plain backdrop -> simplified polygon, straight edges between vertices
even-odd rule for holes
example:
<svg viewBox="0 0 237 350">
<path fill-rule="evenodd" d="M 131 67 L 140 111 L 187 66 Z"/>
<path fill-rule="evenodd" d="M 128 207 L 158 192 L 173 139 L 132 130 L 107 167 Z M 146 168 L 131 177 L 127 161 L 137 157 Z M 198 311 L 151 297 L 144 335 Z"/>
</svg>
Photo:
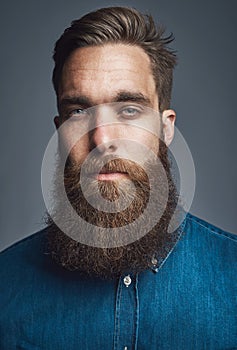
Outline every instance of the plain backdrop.
<svg viewBox="0 0 237 350">
<path fill-rule="evenodd" d="M 56 102 L 51 82 L 53 63 L 51 58 L 54 44 L 65 28 L 69 26 L 71 21 L 92 10 L 103 6 L 120 5 L 132 6 L 144 12 L 151 13 L 157 22 L 165 25 L 168 33 L 173 32 L 176 39 L 172 46 L 178 52 L 179 64 L 175 70 L 172 106 L 177 111 L 177 125 L 185 137 L 193 156 L 196 168 L 196 191 L 191 212 L 226 230 L 237 233 L 236 208 L 237 189 L 236 182 L 237 174 L 236 157 L 237 145 L 236 86 L 237 76 L 236 72 L 237 50 L 236 46 L 237 20 L 237 2 L 233 0 L 193 0 L 99 1 L 57 0 L 41 1 L 27 0 L 15 1 L 10 0 L 1 3 L 0 9 L 1 37 L 0 73 L 1 83 L 0 97 L 1 103 L 1 192 L 0 215 L 0 249 L 42 228 L 45 208 L 41 191 L 40 173 L 42 160 L 46 146 L 54 131 L 53 118 L 56 114 Z"/>
</svg>

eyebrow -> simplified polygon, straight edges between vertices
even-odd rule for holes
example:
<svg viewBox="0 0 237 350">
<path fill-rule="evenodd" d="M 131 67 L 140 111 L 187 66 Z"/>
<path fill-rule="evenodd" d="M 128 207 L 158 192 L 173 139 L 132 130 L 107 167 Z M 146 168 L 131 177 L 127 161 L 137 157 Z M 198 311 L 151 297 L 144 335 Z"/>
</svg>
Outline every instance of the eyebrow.
<svg viewBox="0 0 237 350">
<path fill-rule="evenodd" d="M 88 97 L 84 96 L 68 96 L 59 101 L 59 106 L 62 107 L 70 105 L 78 105 L 89 108 L 90 107 L 93 105 L 91 100 Z"/>
<path fill-rule="evenodd" d="M 143 104 L 145 106 L 151 107 L 151 103 L 150 99 L 143 94 L 138 92 L 120 91 L 112 98 L 110 102 L 112 103 L 117 102 L 129 102 L 129 101 Z M 85 108 L 89 108 L 94 106 L 96 105 L 91 99 L 86 96 L 81 95 L 83 96 L 66 96 L 60 101 L 59 102 L 59 107 L 62 108 L 66 106 L 75 105 L 79 105 Z"/>
<path fill-rule="evenodd" d="M 128 101 L 140 103 L 146 106 L 151 106 L 151 102 L 150 99 L 143 94 L 141 93 L 137 93 L 125 91 L 122 91 L 117 94 L 115 100 L 112 102 L 130 102 Z"/>
</svg>

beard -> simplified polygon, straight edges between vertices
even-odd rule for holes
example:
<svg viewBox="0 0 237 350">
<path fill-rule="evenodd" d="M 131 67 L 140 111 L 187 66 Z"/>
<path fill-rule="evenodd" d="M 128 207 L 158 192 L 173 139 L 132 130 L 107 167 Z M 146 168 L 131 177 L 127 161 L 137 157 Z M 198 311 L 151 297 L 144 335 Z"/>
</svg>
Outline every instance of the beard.
<svg viewBox="0 0 237 350">
<path fill-rule="evenodd" d="M 95 276 L 105 279 L 112 279 L 128 273 L 138 273 L 154 266 L 154 260 L 160 265 L 179 238 L 179 231 L 169 232 L 168 227 L 177 205 L 178 199 L 178 194 L 171 175 L 166 146 L 161 140 L 159 154 L 160 164 L 165 174 L 165 180 L 152 161 L 148 161 L 143 167 L 132 161 L 125 159 L 111 159 L 107 157 L 103 162 L 103 171 L 110 172 L 121 172 L 127 175 L 118 181 L 104 181 L 88 178 L 82 189 L 80 177 L 82 165 L 74 163 L 69 159 L 67 159 L 62 180 L 56 171 L 55 179 L 53 215 L 46 214 L 46 222 L 48 226 L 47 243 L 47 253 L 51 255 L 54 261 L 67 270 L 75 270 L 83 274 Z M 79 226 L 69 215 L 65 215 L 65 207 L 62 198 L 62 184 L 64 184 L 66 195 L 73 209 L 89 226 Z M 150 194 L 152 187 L 157 186 L 157 180 L 159 185 L 158 194 L 152 204 L 152 209 L 149 209 L 149 215 L 144 215 L 150 200 Z M 102 164 L 98 159 L 91 159 L 86 172 L 91 173 Z M 96 208 L 90 203 L 97 203 L 100 207 L 101 197 L 108 204 L 113 205 L 113 210 L 107 212 L 103 207 Z M 67 234 L 55 223 L 61 220 L 67 227 Z M 121 230 L 116 234 L 116 228 L 122 229 L 122 235 Z M 110 235 L 111 230 L 115 231 L 114 236 Z M 121 236 L 125 238 L 123 242 Z"/>
</svg>

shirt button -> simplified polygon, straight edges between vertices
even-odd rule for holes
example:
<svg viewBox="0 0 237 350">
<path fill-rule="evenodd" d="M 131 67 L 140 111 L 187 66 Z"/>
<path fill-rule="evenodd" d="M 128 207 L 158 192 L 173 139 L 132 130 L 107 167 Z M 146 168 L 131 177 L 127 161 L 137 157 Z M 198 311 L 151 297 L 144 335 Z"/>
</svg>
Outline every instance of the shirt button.
<svg viewBox="0 0 237 350">
<path fill-rule="evenodd" d="M 153 256 L 151 263 L 152 261 L 152 263 L 154 266 L 157 265 L 158 262 L 156 258 L 154 257 Z"/>
<path fill-rule="evenodd" d="M 124 277 L 123 281 L 126 287 L 127 287 L 131 284 L 131 280 L 132 281 L 130 276 L 128 275 Z"/>
</svg>

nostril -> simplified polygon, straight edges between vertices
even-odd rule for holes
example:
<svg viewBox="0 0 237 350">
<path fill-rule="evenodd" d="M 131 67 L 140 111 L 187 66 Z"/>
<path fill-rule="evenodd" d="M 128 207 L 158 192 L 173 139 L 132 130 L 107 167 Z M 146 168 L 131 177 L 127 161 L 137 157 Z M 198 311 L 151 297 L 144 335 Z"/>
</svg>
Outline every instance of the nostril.
<svg viewBox="0 0 237 350">
<path fill-rule="evenodd" d="M 109 151 L 111 152 L 115 152 L 116 150 L 116 148 L 114 144 L 110 144 L 108 148 Z"/>
<path fill-rule="evenodd" d="M 91 148 L 91 152 L 93 149 L 93 152 L 97 152 L 101 154 L 106 154 L 107 152 L 107 154 L 115 152 L 117 149 L 116 145 L 113 143 L 108 142 L 106 143 L 96 144 L 94 143 L 90 146 L 92 146 Z"/>
</svg>

